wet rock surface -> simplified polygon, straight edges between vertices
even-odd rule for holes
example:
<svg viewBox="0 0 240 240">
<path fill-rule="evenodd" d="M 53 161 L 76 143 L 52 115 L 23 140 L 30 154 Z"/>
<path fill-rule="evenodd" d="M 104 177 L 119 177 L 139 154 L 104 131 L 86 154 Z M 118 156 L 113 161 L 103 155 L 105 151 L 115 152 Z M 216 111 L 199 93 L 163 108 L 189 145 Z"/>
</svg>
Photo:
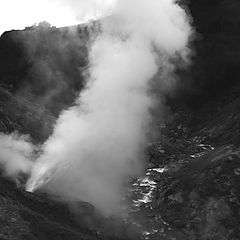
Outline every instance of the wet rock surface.
<svg viewBox="0 0 240 240">
<path fill-rule="evenodd" d="M 138 223 L 142 229 L 143 239 L 225 239 L 240 239 L 240 219 L 239 215 L 240 197 L 240 148 L 237 140 L 239 136 L 235 134 L 238 129 L 239 116 L 238 111 L 239 99 L 235 99 L 224 104 L 223 112 L 221 108 L 217 108 L 207 117 L 203 117 L 200 125 L 193 125 L 191 116 L 194 112 L 185 111 L 179 110 L 172 123 L 159 128 L 163 135 L 159 141 L 150 144 L 148 151 L 150 168 L 147 171 L 145 177 L 136 181 L 133 185 L 133 191 L 138 197 L 133 200 L 134 209 L 138 208 L 135 214 L 135 218 L 138 219 L 138 212 L 144 212 L 143 222 Z M 202 114 L 209 111 L 212 106 L 208 105 L 203 112 L 194 114 Z"/>
</svg>

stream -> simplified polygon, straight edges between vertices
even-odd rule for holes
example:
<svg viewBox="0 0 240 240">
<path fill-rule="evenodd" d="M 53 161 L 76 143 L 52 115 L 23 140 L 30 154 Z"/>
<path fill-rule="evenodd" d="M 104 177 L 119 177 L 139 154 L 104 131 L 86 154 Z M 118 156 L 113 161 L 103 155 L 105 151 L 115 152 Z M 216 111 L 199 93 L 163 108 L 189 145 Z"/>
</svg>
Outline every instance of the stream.
<svg viewBox="0 0 240 240">
<path fill-rule="evenodd" d="M 132 193 L 132 205 L 130 214 L 134 220 L 132 221 L 137 225 L 141 232 L 142 238 L 147 240 L 156 239 L 161 236 L 161 237 L 165 235 L 165 232 L 168 228 L 167 224 L 161 219 L 161 216 L 156 215 L 155 207 L 155 203 L 154 199 L 155 191 L 157 191 L 157 184 L 156 180 L 157 176 L 167 170 L 163 168 L 149 168 L 146 172 L 145 176 L 139 179 L 133 183 L 130 189 Z"/>
<path fill-rule="evenodd" d="M 133 182 L 129 189 L 129 193 L 131 201 L 130 216 L 132 223 L 137 226 L 141 234 L 141 239 L 146 240 L 157 240 L 162 239 L 173 240 L 184 239 L 183 233 L 178 229 L 174 229 L 167 223 L 163 220 L 158 210 L 156 198 L 158 191 L 158 182 L 161 181 L 161 175 L 168 171 L 168 167 L 162 168 L 153 167 L 147 169 L 144 176 L 138 179 Z M 215 149 L 211 146 L 206 144 L 200 144 L 200 142 L 195 140 L 192 142 L 195 153 L 189 154 L 187 159 L 192 159 L 201 157 L 206 153 Z"/>
</svg>

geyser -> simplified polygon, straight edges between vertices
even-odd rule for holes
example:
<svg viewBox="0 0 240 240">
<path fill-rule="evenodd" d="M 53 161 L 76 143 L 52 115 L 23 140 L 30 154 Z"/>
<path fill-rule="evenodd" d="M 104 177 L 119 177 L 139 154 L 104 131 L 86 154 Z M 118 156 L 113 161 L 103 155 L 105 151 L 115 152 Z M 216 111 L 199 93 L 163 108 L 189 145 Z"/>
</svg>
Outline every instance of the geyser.
<svg viewBox="0 0 240 240">
<path fill-rule="evenodd" d="M 67 110 L 63 111 L 56 124 L 54 132 L 42 146 L 42 153 L 35 161 L 31 170 L 31 175 L 26 186 L 27 191 L 34 191 L 40 188 L 57 196 L 66 201 L 84 200 L 91 203 L 107 214 L 116 213 L 119 209 L 121 199 L 124 189 L 124 184 L 129 178 L 139 176 L 143 167 L 143 152 L 148 140 L 148 134 L 152 119 L 150 112 L 156 107 L 161 99 L 151 96 L 151 82 L 153 78 L 164 88 L 165 83 L 169 87 L 168 79 L 172 79 L 172 75 L 174 71 L 176 62 L 187 62 L 189 51 L 188 44 L 192 31 L 185 11 L 173 0 L 117 0 L 114 4 L 110 15 L 99 20 L 100 30 L 91 46 L 89 58 L 90 62 L 88 83 L 85 89 L 76 100 L 75 105 Z"/>
</svg>

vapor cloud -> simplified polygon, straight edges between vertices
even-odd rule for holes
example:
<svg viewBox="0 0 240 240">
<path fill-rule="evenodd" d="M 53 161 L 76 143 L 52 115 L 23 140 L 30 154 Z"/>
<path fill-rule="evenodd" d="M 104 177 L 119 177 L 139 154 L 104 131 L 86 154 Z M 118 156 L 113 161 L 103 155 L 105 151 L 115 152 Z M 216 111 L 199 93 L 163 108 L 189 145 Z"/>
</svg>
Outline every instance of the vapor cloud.
<svg viewBox="0 0 240 240">
<path fill-rule="evenodd" d="M 76 100 L 75 105 L 62 113 L 57 122 L 53 134 L 42 146 L 42 153 L 36 160 L 31 170 L 31 176 L 27 183 L 26 190 L 33 191 L 40 189 L 50 192 L 60 197 L 66 201 L 76 201 L 81 200 L 89 202 L 107 214 L 116 213 L 119 209 L 124 189 L 124 185 L 129 178 L 139 176 L 143 169 L 144 147 L 147 143 L 152 120 L 150 112 L 154 110 L 161 99 L 151 96 L 152 80 L 165 91 L 170 91 L 172 84 L 176 62 L 187 63 L 189 51 L 188 44 L 192 31 L 185 11 L 173 0 L 119 0 L 114 2 L 104 1 L 72 1 L 61 0 L 62 5 L 68 4 L 78 19 L 86 11 L 86 16 L 94 16 L 107 16 L 99 21 L 101 29 L 91 47 L 89 59 L 90 63 L 88 84 L 85 89 Z"/>
<path fill-rule="evenodd" d="M 29 141 L 28 137 L 26 136 L 20 136 L 16 134 L 9 135 L 1 134 L 0 135 L 0 165 L 3 170 L 4 168 L 4 174 L 9 177 L 14 177 L 14 178 L 18 177 L 19 174 L 29 174 L 33 165 L 32 157 L 33 157 L 35 148 Z"/>
</svg>

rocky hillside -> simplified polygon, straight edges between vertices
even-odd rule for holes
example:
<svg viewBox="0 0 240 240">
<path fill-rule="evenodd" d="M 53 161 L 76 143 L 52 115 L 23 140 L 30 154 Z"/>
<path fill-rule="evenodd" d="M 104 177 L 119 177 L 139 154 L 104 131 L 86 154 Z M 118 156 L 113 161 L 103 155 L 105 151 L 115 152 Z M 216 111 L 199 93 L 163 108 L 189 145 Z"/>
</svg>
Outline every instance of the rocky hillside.
<svg viewBox="0 0 240 240">
<path fill-rule="evenodd" d="M 61 110 L 73 102 L 77 94 L 84 85 L 84 77 L 81 75 L 88 62 L 87 45 L 89 38 L 89 33 L 92 27 L 84 26 L 77 26 L 69 28 L 63 28 L 59 29 L 52 27 L 47 23 L 43 22 L 36 26 L 29 27 L 22 31 L 15 31 L 5 32 L 0 39 L 0 81 L 2 85 L 15 95 L 19 95 L 28 101 L 33 102 L 51 111 L 54 115 L 58 115 Z"/>
<path fill-rule="evenodd" d="M 240 139 L 239 135 L 240 119 L 239 109 L 240 105 L 240 29 L 240 2 L 236 0 L 194 0 L 188 1 L 189 7 L 197 33 L 193 45 L 194 53 L 192 66 L 187 70 L 179 73 L 180 79 L 174 96 L 166 98 L 172 113 L 172 121 L 160 126 L 159 131 L 161 137 L 149 145 L 148 151 L 149 165 L 144 178 L 134 180 L 129 196 L 133 208 L 131 213 L 132 221 L 105 218 L 95 211 L 93 207 L 86 203 L 79 203 L 75 210 L 79 212 L 78 217 L 72 215 L 67 207 L 43 194 L 30 194 L 17 187 L 18 184 L 0 176 L 0 239 L 8 240 L 19 239 L 125 239 L 210 240 L 240 240 L 240 180 Z M 84 85 L 85 70 L 88 63 L 87 56 L 89 34 L 96 26 L 78 26 L 71 28 L 57 29 L 44 23 L 23 30 L 7 32 L 0 37 L 0 131 L 5 132 L 12 132 L 16 130 L 30 135 L 35 142 L 43 142 L 51 133 L 53 124 L 60 111 L 73 103 L 75 96 Z"/>
</svg>

